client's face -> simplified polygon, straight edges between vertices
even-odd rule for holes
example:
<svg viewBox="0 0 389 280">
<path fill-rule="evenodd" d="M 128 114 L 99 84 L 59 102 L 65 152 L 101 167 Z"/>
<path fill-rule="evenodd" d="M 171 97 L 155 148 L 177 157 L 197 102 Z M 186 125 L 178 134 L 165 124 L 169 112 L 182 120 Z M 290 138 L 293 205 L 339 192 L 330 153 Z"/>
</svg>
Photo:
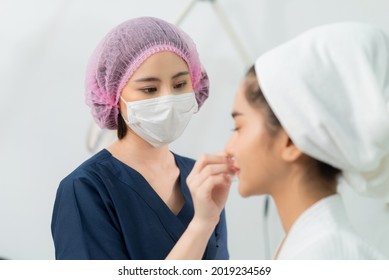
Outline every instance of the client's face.
<svg viewBox="0 0 389 280">
<path fill-rule="evenodd" d="M 271 135 L 266 126 L 265 114 L 258 108 L 251 106 L 247 100 L 245 94 L 245 87 L 243 84 L 238 90 L 234 101 L 232 117 L 233 115 L 235 126 L 234 133 L 225 148 L 225 152 L 234 157 L 234 166 L 238 169 L 237 174 L 239 181 L 239 192 L 243 197 L 259 194 L 269 193 L 274 182 L 277 178 L 279 167 L 279 162 L 277 154 L 277 136 Z"/>
</svg>

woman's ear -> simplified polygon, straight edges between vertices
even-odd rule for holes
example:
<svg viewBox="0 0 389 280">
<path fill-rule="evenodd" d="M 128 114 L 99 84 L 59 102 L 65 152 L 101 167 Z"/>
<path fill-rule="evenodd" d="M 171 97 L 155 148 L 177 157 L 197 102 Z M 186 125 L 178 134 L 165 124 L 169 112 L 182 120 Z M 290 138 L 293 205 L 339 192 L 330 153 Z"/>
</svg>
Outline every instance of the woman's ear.
<svg viewBox="0 0 389 280">
<path fill-rule="evenodd" d="M 288 162 L 292 162 L 298 160 L 303 154 L 301 150 L 296 146 L 290 138 L 289 136 L 283 128 L 280 132 L 281 141 L 282 145 L 281 149 L 281 156 L 284 161 Z"/>
</svg>

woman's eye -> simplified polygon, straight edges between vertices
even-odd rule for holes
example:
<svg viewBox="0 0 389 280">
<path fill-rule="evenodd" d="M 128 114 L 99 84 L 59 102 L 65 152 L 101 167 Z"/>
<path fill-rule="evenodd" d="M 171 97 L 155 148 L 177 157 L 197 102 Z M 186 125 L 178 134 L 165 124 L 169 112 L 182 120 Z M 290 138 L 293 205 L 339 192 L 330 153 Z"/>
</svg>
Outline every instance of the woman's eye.
<svg viewBox="0 0 389 280">
<path fill-rule="evenodd" d="M 186 83 L 188 82 L 184 81 L 179 83 L 173 86 L 175 87 L 173 88 L 178 89 L 183 88 L 188 84 Z"/>
<path fill-rule="evenodd" d="M 158 90 L 154 87 L 149 87 L 151 88 L 144 88 L 140 90 L 144 93 L 148 93 L 147 94 L 156 92 Z"/>
<path fill-rule="evenodd" d="M 231 130 L 234 132 L 238 131 L 239 129 L 239 127 L 235 127 Z"/>
</svg>

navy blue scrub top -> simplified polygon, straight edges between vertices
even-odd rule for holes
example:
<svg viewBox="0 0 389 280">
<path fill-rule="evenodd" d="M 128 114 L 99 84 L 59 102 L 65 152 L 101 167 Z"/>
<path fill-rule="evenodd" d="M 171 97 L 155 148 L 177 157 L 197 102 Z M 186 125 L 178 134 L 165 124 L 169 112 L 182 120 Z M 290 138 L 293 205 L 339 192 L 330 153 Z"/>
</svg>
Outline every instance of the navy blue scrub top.
<svg viewBox="0 0 389 280">
<path fill-rule="evenodd" d="M 194 160 L 173 154 L 180 171 L 179 177 L 181 190 L 185 200 L 184 206 L 177 215 L 173 213 L 148 183 L 141 174 L 117 159 L 104 149 L 85 162 L 60 182 L 57 192 L 53 213 L 51 228 L 54 242 L 56 259 L 161 259 L 165 259 L 186 229 L 194 214 L 193 202 L 185 180 L 193 167 Z M 228 259 L 227 238 L 225 215 L 223 210 L 219 223 L 215 229 L 208 243 L 203 259 Z"/>
</svg>

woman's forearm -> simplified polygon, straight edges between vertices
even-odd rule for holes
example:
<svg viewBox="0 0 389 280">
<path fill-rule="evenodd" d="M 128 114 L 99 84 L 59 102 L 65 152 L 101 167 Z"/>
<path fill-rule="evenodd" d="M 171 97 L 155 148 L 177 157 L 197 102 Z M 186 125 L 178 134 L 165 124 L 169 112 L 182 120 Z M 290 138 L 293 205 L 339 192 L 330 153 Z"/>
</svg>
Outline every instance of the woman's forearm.
<svg viewBox="0 0 389 280">
<path fill-rule="evenodd" d="M 216 226 L 212 224 L 202 224 L 193 220 L 188 227 L 167 257 L 166 258 L 167 260 L 171 259 L 178 260 L 199 260 L 203 257 L 206 247 L 211 236 Z"/>
</svg>

